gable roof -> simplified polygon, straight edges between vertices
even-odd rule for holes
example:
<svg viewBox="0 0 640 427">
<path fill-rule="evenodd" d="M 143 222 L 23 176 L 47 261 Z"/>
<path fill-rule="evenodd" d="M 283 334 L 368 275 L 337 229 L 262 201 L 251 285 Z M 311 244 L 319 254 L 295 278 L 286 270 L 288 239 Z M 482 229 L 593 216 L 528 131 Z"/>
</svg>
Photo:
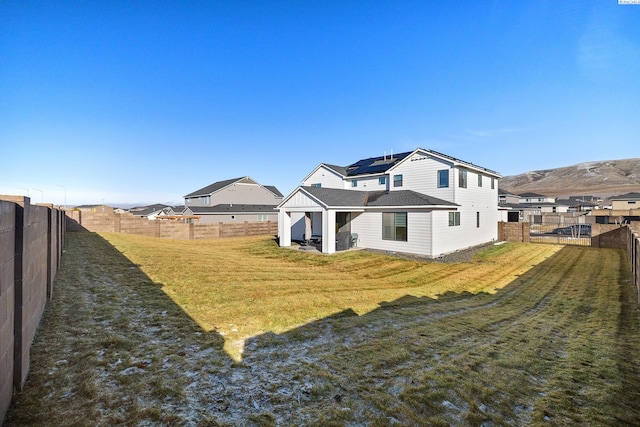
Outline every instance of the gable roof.
<svg viewBox="0 0 640 427">
<path fill-rule="evenodd" d="M 206 196 L 216 192 L 226 187 L 236 183 L 242 182 L 246 183 L 253 184 L 263 187 L 278 197 L 284 197 L 281 193 L 275 186 L 265 185 L 261 185 L 249 177 L 247 176 L 231 179 L 216 182 L 193 192 L 183 197 L 185 198 Z"/>
<path fill-rule="evenodd" d="M 130 213 L 137 216 L 148 216 L 156 212 L 159 212 L 171 207 L 167 205 L 161 204 L 156 204 L 152 205 L 131 208 L 127 211 Z"/>
<path fill-rule="evenodd" d="M 519 194 L 520 197 L 536 197 L 541 198 L 539 197 L 546 198 L 550 196 L 547 196 L 531 192 L 527 192 L 525 193 Z"/>
<path fill-rule="evenodd" d="M 489 169 L 481 167 L 472 163 L 461 160 L 436 151 L 427 149 L 418 148 L 413 151 L 367 158 L 359 160 L 347 166 L 339 166 L 323 163 L 304 179 L 305 180 L 320 167 L 323 166 L 335 172 L 343 177 L 354 177 L 362 175 L 367 175 L 384 173 L 402 162 L 413 153 L 422 152 L 445 161 L 453 163 L 460 166 L 483 171 L 489 174 L 499 177 L 498 173 Z"/>
<path fill-rule="evenodd" d="M 221 189 L 235 183 L 243 180 L 249 177 L 241 177 L 239 178 L 230 179 L 216 182 L 193 192 L 184 196 L 185 198 L 190 197 L 205 196 L 220 190 Z"/>
<path fill-rule="evenodd" d="M 632 192 L 630 193 L 629 193 L 612 197 L 609 198 L 609 200 L 617 200 L 615 201 L 622 200 L 640 200 L 640 193 L 636 192 Z"/>
<path fill-rule="evenodd" d="M 274 186 L 268 185 L 264 185 L 263 187 L 275 194 L 278 197 L 284 197 L 282 193 Z"/>
<path fill-rule="evenodd" d="M 457 204 L 410 190 L 378 191 L 364 191 L 341 189 L 314 187 L 298 187 L 280 206 L 287 202 L 296 191 L 302 191 L 319 201 L 327 207 L 429 207 L 457 207 Z"/>
</svg>

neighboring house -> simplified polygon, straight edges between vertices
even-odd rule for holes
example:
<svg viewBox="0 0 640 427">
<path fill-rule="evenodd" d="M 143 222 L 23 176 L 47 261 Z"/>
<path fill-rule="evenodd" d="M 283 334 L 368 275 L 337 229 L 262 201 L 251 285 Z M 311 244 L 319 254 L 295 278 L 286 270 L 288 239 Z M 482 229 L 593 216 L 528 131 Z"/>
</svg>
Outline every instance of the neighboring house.
<svg viewBox="0 0 640 427">
<path fill-rule="evenodd" d="M 279 237 L 281 246 L 290 246 L 292 240 L 308 240 L 311 236 L 321 242 L 322 253 L 332 253 L 345 247 L 340 244 L 343 234 L 352 235 L 358 247 L 418 254 L 433 257 L 489 242 L 497 239 L 499 173 L 431 150 L 419 148 L 411 152 L 364 159 L 345 167 L 322 163 L 303 179 L 303 183 L 279 204 Z"/>
<path fill-rule="evenodd" d="M 598 209 L 598 203 L 597 199 L 592 196 L 572 196 L 568 199 L 558 199 L 556 203 L 568 206 L 568 212 L 586 212 L 590 211 L 594 209 Z"/>
<path fill-rule="evenodd" d="M 199 223 L 210 223 L 246 221 L 250 222 L 277 221 L 278 215 L 275 207 L 283 200 L 283 196 L 276 187 L 261 185 L 247 176 L 233 179 L 216 182 L 184 196 L 185 204 L 183 215 L 195 215 L 200 216 Z"/>
<path fill-rule="evenodd" d="M 502 205 L 512 204 L 516 204 L 519 203 L 520 196 L 504 191 L 506 190 L 498 189 L 498 203 Z"/>
<path fill-rule="evenodd" d="M 508 222 L 522 222 L 539 223 L 544 222 L 543 218 L 545 214 L 566 214 L 576 210 L 577 202 L 569 200 L 558 200 L 552 196 L 548 196 L 530 192 L 521 194 L 516 196 L 500 190 L 499 197 L 499 205 L 501 209 L 507 209 Z"/>
<path fill-rule="evenodd" d="M 155 204 L 151 205 L 129 208 L 128 212 L 135 216 L 144 217 L 150 220 L 155 220 L 159 216 L 166 216 L 175 214 L 172 207 L 168 205 L 160 204 Z"/>
<path fill-rule="evenodd" d="M 640 221 L 640 193 L 634 192 L 608 198 L 611 205 L 597 211 L 590 212 L 590 215 L 595 217 L 595 222 L 603 224 L 615 224 L 628 223 L 632 221 Z"/>
<path fill-rule="evenodd" d="M 520 194 L 518 202 L 519 204 L 534 203 L 546 203 L 553 204 L 557 200 L 553 197 L 542 195 L 535 193 L 529 192 Z"/>
<path fill-rule="evenodd" d="M 611 202 L 612 210 L 619 210 L 640 209 L 640 193 L 634 192 L 608 198 Z"/>
</svg>

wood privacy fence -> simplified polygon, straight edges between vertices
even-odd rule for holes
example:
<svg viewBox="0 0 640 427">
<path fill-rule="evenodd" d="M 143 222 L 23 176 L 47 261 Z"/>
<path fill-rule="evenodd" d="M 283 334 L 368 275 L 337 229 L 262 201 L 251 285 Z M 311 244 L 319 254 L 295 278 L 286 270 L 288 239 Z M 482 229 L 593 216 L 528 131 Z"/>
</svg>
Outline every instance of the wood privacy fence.
<svg viewBox="0 0 640 427">
<path fill-rule="evenodd" d="M 106 232 L 132 234 L 163 238 L 193 240 L 217 239 L 231 237 L 269 235 L 276 235 L 278 231 L 278 222 L 267 221 L 261 222 L 250 222 L 203 224 L 186 223 L 174 220 L 150 220 L 127 213 L 93 212 L 76 210 L 67 212 L 67 229 L 71 231 L 76 230 L 86 230 L 94 232 Z"/>
<path fill-rule="evenodd" d="M 64 212 L 47 205 L 31 205 L 29 197 L 0 196 L 0 426 L 10 404 L 14 390 L 22 390 L 29 371 L 30 355 L 30 347 L 41 319 L 47 300 L 52 297 L 54 279 L 59 266 L 64 244 L 65 232 Z"/>
</svg>

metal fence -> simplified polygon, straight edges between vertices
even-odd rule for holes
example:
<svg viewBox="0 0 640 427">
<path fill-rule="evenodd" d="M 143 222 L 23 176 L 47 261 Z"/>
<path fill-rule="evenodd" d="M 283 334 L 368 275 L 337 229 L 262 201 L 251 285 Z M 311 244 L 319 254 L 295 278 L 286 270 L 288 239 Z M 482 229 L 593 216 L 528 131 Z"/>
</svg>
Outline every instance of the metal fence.
<svg viewBox="0 0 640 427">
<path fill-rule="evenodd" d="M 572 223 L 544 222 L 535 222 L 530 224 L 530 241 L 533 243 L 545 243 L 554 244 L 573 245 L 590 246 L 592 233 L 591 224 L 581 223 L 576 222 Z"/>
</svg>

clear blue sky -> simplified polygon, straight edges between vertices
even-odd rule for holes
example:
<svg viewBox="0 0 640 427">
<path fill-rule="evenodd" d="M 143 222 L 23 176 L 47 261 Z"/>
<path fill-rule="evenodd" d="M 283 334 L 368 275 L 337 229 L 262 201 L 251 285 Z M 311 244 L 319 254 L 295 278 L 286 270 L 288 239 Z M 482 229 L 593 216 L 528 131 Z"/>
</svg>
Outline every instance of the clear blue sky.
<svg viewBox="0 0 640 427">
<path fill-rule="evenodd" d="M 102 1 L 0 1 L 0 193 L 31 195 L 33 200 L 63 204 L 65 192 L 68 204 L 181 203 L 183 195 L 220 180 L 247 176 L 288 194 L 321 162 L 343 165 L 368 157 L 422 148 L 433 149 L 508 175 L 590 161 L 640 157 L 640 5 L 618 5 L 617 0 L 403 1 Z"/>
</svg>

